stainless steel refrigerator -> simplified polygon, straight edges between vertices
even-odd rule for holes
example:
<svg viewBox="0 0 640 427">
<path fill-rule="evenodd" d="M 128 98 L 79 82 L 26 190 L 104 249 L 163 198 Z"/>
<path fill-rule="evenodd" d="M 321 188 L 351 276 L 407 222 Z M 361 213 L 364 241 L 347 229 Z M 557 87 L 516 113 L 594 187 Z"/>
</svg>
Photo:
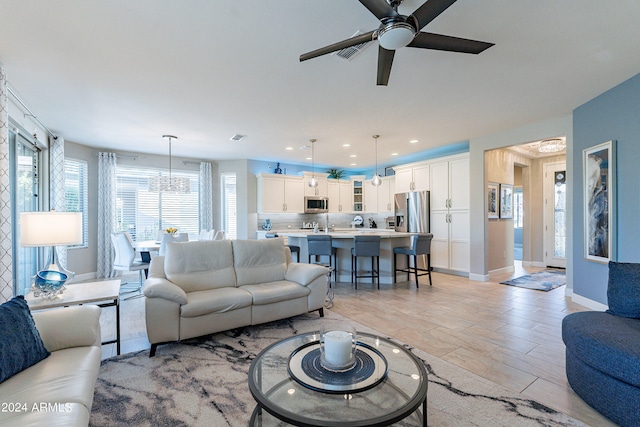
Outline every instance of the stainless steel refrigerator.
<svg viewBox="0 0 640 427">
<path fill-rule="evenodd" d="M 395 231 L 418 233 L 430 233 L 430 195 L 429 191 L 420 191 L 418 192 L 399 193 L 395 194 Z"/>
</svg>

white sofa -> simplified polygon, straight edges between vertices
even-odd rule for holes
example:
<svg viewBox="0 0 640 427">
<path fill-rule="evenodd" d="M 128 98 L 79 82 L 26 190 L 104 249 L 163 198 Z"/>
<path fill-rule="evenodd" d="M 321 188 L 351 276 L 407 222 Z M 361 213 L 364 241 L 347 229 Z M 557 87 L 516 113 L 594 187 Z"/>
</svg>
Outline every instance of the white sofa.
<svg viewBox="0 0 640 427">
<path fill-rule="evenodd" d="M 151 344 L 150 357 L 154 356 L 158 344 L 182 340 L 240 327 L 259 324 L 318 310 L 322 318 L 327 288 L 327 268 L 322 266 L 296 263 L 292 262 L 291 254 L 281 238 L 261 240 L 198 241 L 182 243 L 169 243 L 164 257 L 159 256 L 152 259 L 149 271 L 149 276 L 144 285 L 147 335 Z"/>
<path fill-rule="evenodd" d="M 43 360 L 13 376 L 0 384 L 0 424 L 4 427 L 14 426 L 18 427 L 39 426 L 55 427 L 88 426 L 96 381 L 98 376 L 102 352 L 99 320 L 101 308 L 91 305 L 70 307 L 31 313 L 45 348 L 52 353 Z"/>
</svg>

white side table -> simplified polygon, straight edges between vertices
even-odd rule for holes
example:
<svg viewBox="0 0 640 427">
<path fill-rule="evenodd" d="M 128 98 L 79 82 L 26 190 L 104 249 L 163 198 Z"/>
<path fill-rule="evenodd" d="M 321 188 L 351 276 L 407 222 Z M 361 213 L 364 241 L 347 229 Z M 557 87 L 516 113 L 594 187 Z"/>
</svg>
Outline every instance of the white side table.
<svg viewBox="0 0 640 427">
<path fill-rule="evenodd" d="M 120 280 L 111 280 L 107 281 L 87 282 L 67 285 L 65 291 L 61 294 L 52 299 L 48 299 L 34 296 L 32 290 L 24 297 L 31 311 L 76 305 L 81 305 L 91 303 L 104 303 L 96 304 L 100 307 L 108 307 L 115 306 L 116 310 L 116 339 L 102 342 L 102 345 L 116 343 L 117 355 L 120 355 L 120 309 L 119 305 L 120 297 Z M 106 303 L 103 301 L 111 301 Z"/>
</svg>

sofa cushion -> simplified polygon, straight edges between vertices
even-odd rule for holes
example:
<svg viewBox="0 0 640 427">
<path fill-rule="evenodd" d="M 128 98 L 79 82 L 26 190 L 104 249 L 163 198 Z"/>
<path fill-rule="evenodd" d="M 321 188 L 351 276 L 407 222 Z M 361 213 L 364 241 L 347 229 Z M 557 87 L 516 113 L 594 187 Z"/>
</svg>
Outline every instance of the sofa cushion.
<svg viewBox="0 0 640 427">
<path fill-rule="evenodd" d="M 640 387 L 640 324 L 640 320 L 621 317 L 604 312 L 577 312 L 564 317 L 562 325 L 562 336 L 568 351 L 588 365 L 621 381 Z"/>
<path fill-rule="evenodd" d="M 278 281 L 274 282 L 264 283 L 259 284 L 242 286 L 241 289 L 248 291 L 251 295 L 253 299 L 253 305 L 261 305 L 274 303 L 308 296 L 311 291 L 310 289 L 297 283 L 288 281 Z"/>
<path fill-rule="evenodd" d="M 640 263 L 629 263 L 609 262 L 609 276 L 607 293 L 609 309 L 609 312 L 618 316 L 633 318 L 640 318 Z"/>
<path fill-rule="evenodd" d="M 28 306 L 23 296 L 18 296 L 0 305 L 0 384 L 18 373 L 48 357 L 50 353 L 45 347 L 32 317 Z"/>
<path fill-rule="evenodd" d="M 52 352 L 48 358 L 11 378 L 0 386 L 0 402 L 25 402 L 28 408 L 32 408 L 34 404 L 40 404 L 41 402 L 78 403 L 90 410 L 93 400 L 93 394 L 100 365 L 102 350 L 95 346 L 75 347 Z"/>
<path fill-rule="evenodd" d="M 285 273 L 287 268 L 287 261 L 283 239 L 265 239 L 261 240 L 236 240 L 232 241 L 233 247 L 233 256 L 238 286 L 249 285 L 284 280 Z"/>
<path fill-rule="evenodd" d="M 236 285 L 236 280 L 233 263 L 233 255 L 230 239 L 221 241 L 199 241 L 167 244 L 164 267 L 166 278 L 187 292 L 200 291 Z"/>
<path fill-rule="evenodd" d="M 221 313 L 226 312 L 240 308 L 250 306 L 252 302 L 252 297 L 250 293 L 245 290 L 233 287 L 226 287 L 214 289 L 187 293 L 188 302 L 180 307 L 180 313 L 181 317 L 196 317 L 212 313 Z"/>
</svg>

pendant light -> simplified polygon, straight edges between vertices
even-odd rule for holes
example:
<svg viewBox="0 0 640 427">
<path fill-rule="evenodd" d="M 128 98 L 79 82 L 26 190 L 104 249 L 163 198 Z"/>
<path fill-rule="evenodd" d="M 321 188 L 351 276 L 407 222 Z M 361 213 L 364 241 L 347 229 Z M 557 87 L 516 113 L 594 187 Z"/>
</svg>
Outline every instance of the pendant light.
<svg viewBox="0 0 640 427">
<path fill-rule="evenodd" d="M 163 192 L 167 193 L 190 194 L 191 182 L 189 178 L 183 177 L 172 177 L 172 154 L 171 147 L 172 139 L 178 139 L 177 136 L 171 135 L 163 135 L 162 137 L 169 140 L 169 175 L 157 176 L 150 178 L 148 182 L 148 188 L 150 192 Z"/>
<path fill-rule="evenodd" d="M 316 141 L 316 139 L 310 139 L 312 151 L 312 177 L 308 182 L 308 186 L 311 188 L 315 188 L 318 186 L 318 182 L 315 176 L 315 156 L 314 145 Z"/>
<path fill-rule="evenodd" d="M 379 137 L 379 135 L 373 135 L 373 137 L 375 141 L 375 167 L 374 176 L 371 181 L 372 186 L 377 186 L 381 185 L 382 182 L 377 170 L 378 164 L 378 156 L 377 151 L 378 145 L 377 141 Z"/>
</svg>

